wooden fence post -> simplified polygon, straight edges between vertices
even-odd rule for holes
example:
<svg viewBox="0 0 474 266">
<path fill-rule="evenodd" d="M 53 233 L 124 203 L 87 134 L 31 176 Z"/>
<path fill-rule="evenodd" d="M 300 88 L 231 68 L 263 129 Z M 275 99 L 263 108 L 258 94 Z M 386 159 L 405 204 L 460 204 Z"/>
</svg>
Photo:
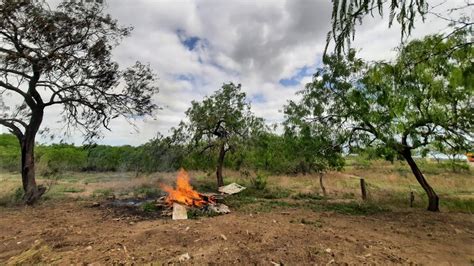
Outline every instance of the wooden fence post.
<svg viewBox="0 0 474 266">
<path fill-rule="evenodd" d="M 410 194 L 410 207 L 413 207 L 414 199 L 415 201 L 415 196 L 413 191 L 411 191 Z"/>
<path fill-rule="evenodd" d="M 360 184 L 361 190 L 362 198 L 365 202 L 367 199 L 367 193 L 365 180 L 362 177 L 360 180 Z"/>
<path fill-rule="evenodd" d="M 323 173 L 319 173 L 319 176 L 320 186 L 322 190 L 323 196 L 325 196 L 326 198 L 327 194 L 326 189 L 323 183 Z"/>
</svg>

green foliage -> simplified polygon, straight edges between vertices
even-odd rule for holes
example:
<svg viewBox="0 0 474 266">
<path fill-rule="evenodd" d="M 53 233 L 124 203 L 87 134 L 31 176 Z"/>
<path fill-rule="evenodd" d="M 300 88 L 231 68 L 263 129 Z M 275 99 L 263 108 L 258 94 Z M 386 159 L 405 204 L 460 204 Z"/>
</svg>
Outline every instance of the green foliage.
<svg viewBox="0 0 474 266">
<path fill-rule="evenodd" d="M 468 174 L 471 170 L 467 162 L 466 161 L 456 160 L 448 160 L 444 159 L 446 160 L 441 160 L 437 163 L 431 162 L 424 160 L 418 160 L 417 162 L 420 167 L 428 174 L 439 174 L 448 172 L 455 173 L 459 173 L 463 172 Z"/>
<path fill-rule="evenodd" d="M 183 134 L 185 130 L 190 143 L 205 149 L 218 148 L 224 144 L 228 150 L 235 149 L 242 140 L 247 139 L 255 133 L 259 132 L 263 126 L 263 120 L 254 116 L 250 109 L 250 105 L 247 101 L 245 92 L 241 92 L 241 86 L 230 83 L 223 85 L 221 89 L 217 91 L 212 95 L 206 98 L 201 102 L 192 101 L 190 108 L 185 112 L 189 122 L 182 122 L 181 126 L 181 130 L 177 130 L 174 134 Z M 202 149 L 197 150 L 202 152 Z"/>
<path fill-rule="evenodd" d="M 243 167 L 274 173 L 293 173 L 296 167 L 292 167 L 296 161 L 291 149 L 290 144 L 286 141 L 284 136 L 280 136 L 270 132 L 262 132 L 262 133 L 252 138 L 247 144 L 241 155 L 244 159 L 242 163 Z"/>
<path fill-rule="evenodd" d="M 448 57 L 443 56 L 452 43 L 461 42 L 469 34 L 465 32 L 445 39 L 441 36 L 429 36 L 422 40 L 413 41 L 402 48 L 396 61 L 390 63 L 378 62 L 370 65 L 355 57 L 354 50 L 345 60 L 335 56 L 326 58 L 326 65 L 317 71 L 313 80 L 301 93 L 303 98 L 299 105 L 291 101 L 286 112 L 291 122 L 302 117 L 345 138 L 351 146 L 378 148 L 381 151 L 400 153 L 404 149 L 412 149 L 427 148 L 443 152 L 445 147 L 457 147 L 461 150 L 471 148 L 468 139 L 472 139 L 472 129 L 474 122 L 474 110 L 471 102 L 474 94 L 473 83 L 473 47 L 459 48 Z M 439 51 L 429 59 L 413 65 L 427 51 Z"/>
<path fill-rule="evenodd" d="M 146 202 L 142 204 L 141 207 L 144 212 L 148 212 L 148 213 L 157 211 L 158 209 L 156 205 L 152 202 Z"/>
<path fill-rule="evenodd" d="M 59 175 L 65 172 L 72 171 L 128 171 L 143 172 L 166 171 L 173 171 L 179 168 L 182 164 L 185 149 L 181 146 L 173 144 L 171 139 L 159 136 L 142 145 L 137 147 L 133 147 L 128 145 L 122 146 L 91 145 L 85 146 L 76 146 L 69 144 L 38 145 L 35 151 L 35 160 L 38 173 L 45 176 Z M 21 159 L 20 150 L 17 138 L 10 134 L 0 134 L 0 169 L 8 171 L 19 171 Z M 190 169 L 201 169 L 198 167 L 194 167 Z"/>
<path fill-rule="evenodd" d="M 256 189 L 252 187 L 248 187 L 248 188 L 239 193 L 235 194 L 224 199 L 224 203 L 232 207 L 238 208 L 247 205 L 256 203 L 267 200 L 272 200 L 283 199 L 287 198 L 291 195 L 291 191 L 283 188 L 268 188 L 261 190 Z"/>
<path fill-rule="evenodd" d="M 135 196 L 141 196 L 145 198 L 156 198 L 162 195 L 162 192 L 156 187 L 149 185 L 142 185 L 141 187 L 135 188 L 133 192 Z"/>
<path fill-rule="evenodd" d="M 83 148 L 87 153 L 87 161 L 86 168 L 87 170 L 102 171 L 114 171 L 135 170 L 136 168 L 137 155 L 138 149 L 134 147 L 126 145 L 127 146 L 120 146 L 116 147 L 112 146 L 95 145 L 88 147 Z"/>
<path fill-rule="evenodd" d="M 52 175 L 63 172 L 70 171 L 78 171 L 82 170 L 85 166 L 87 161 L 87 155 L 85 151 L 72 145 L 66 144 L 54 144 L 49 146 L 45 146 L 41 145 L 37 147 L 35 155 L 36 164 L 38 173 L 42 175 Z"/>
<path fill-rule="evenodd" d="M 19 171 L 21 162 L 20 147 L 17 139 L 14 135 L 8 134 L 0 134 L 0 169 L 8 171 Z"/>
<path fill-rule="evenodd" d="M 324 198 L 324 197 L 318 194 L 314 193 L 299 193 L 291 196 L 292 199 L 303 200 L 309 199 L 310 200 L 323 200 Z"/>
<path fill-rule="evenodd" d="M 326 200 L 325 198 L 313 193 L 299 193 L 290 197 L 292 191 L 281 189 L 273 189 L 257 190 L 253 188 L 247 188 L 247 189 L 237 194 L 225 198 L 224 203 L 228 205 L 232 208 L 238 209 L 242 211 L 265 212 L 274 210 L 277 208 L 307 208 L 318 212 L 325 211 L 332 211 L 343 214 L 350 215 L 369 215 L 389 211 L 388 208 L 381 206 L 374 202 L 367 202 L 362 203 L 358 202 L 331 202 Z M 291 197 L 292 201 L 287 200 Z"/>
<path fill-rule="evenodd" d="M 392 0 L 388 1 L 374 0 L 334 0 L 333 4 L 331 21 L 332 27 L 331 31 L 327 34 L 327 44 L 326 49 L 330 42 L 334 41 L 336 54 L 341 54 L 345 48 L 350 47 L 350 43 L 354 38 L 356 25 L 362 23 L 363 17 L 377 13 L 382 17 L 385 5 L 389 5 L 389 28 L 393 24 L 394 18 L 401 25 L 401 38 L 409 36 L 414 28 L 415 18 L 420 17 L 424 20 L 424 16 L 428 11 L 428 5 L 426 0 L 414 0 L 406 1 Z"/>
<path fill-rule="evenodd" d="M 255 177 L 250 180 L 251 182 L 252 187 L 258 190 L 263 190 L 266 188 L 267 184 L 267 176 L 260 172 L 258 172 Z"/>
<path fill-rule="evenodd" d="M 173 171 L 183 166 L 183 161 L 186 153 L 185 151 L 185 147 L 180 144 L 178 139 L 175 139 L 174 136 L 164 137 L 159 134 L 156 137 L 145 144 L 137 148 L 138 150 L 136 158 L 137 167 L 143 171 L 149 172 L 158 171 Z M 190 169 L 196 169 L 195 167 Z"/>
<path fill-rule="evenodd" d="M 398 157 L 403 157 L 409 163 L 416 178 L 430 197 L 429 211 L 438 211 L 437 195 L 427 182 L 412 157 L 413 152 L 424 154 L 430 151 L 437 151 L 445 154 L 465 152 L 472 148 L 474 120 L 474 106 L 472 102 L 474 95 L 474 46 L 463 45 L 472 35 L 472 28 L 467 28 L 447 37 L 436 35 L 428 36 L 421 40 L 414 40 L 400 48 L 397 59 L 391 62 L 376 62 L 369 64 L 357 58 L 354 50 L 350 50 L 348 56 L 343 58 L 337 54 L 324 57 L 324 66 L 318 69 L 313 79 L 300 93 L 302 97 L 299 102 L 290 101 L 285 108 L 286 119 L 285 124 L 287 131 L 304 139 L 320 138 L 322 144 L 316 146 L 332 148 L 347 144 L 348 152 L 358 152 L 366 149 L 367 154 L 381 156 L 392 161 Z M 307 158 L 303 148 L 312 145 L 309 141 L 301 150 L 303 158 Z M 323 155 L 315 158 L 328 158 Z M 459 46 L 454 51 L 452 46 Z"/>
<path fill-rule="evenodd" d="M 186 169 L 203 170 L 214 172 L 217 153 L 209 152 L 200 155 L 196 153 L 186 154 L 184 147 L 175 143 L 169 138 L 157 137 L 141 146 L 135 147 L 128 146 L 116 147 L 103 145 L 79 147 L 66 144 L 39 145 L 36 150 L 36 156 L 37 172 L 50 178 L 68 179 L 73 177 L 64 174 L 68 171 L 127 171 L 140 172 L 173 171 L 184 165 Z M 243 148 L 226 156 L 225 168 L 247 172 L 250 177 L 249 170 L 254 170 L 258 173 L 281 174 L 288 174 L 307 173 L 310 168 L 300 156 L 299 149 L 292 146 L 298 141 L 285 135 L 278 135 L 270 132 L 266 132 L 253 137 L 247 142 L 241 144 Z M 4 134 L 0 136 L 0 169 L 7 171 L 18 171 L 20 156 L 18 143 L 12 135 Z M 428 173 L 439 173 L 447 170 L 455 172 L 470 172 L 469 166 L 465 162 L 458 160 L 442 160 L 437 164 L 423 164 L 423 160 L 419 160 L 421 166 Z M 381 156 L 375 155 L 367 155 L 364 150 L 360 150 L 360 156 L 352 156 L 346 157 L 348 166 L 363 169 L 371 167 L 371 160 Z M 206 189 L 210 191 L 215 190 L 215 185 L 209 183 Z M 342 158 L 339 154 L 334 157 L 341 161 L 337 169 L 342 165 Z M 318 147 L 314 147 L 313 153 L 318 156 Z M 98 182 L 98 180 L 87 180 L 83 182 Z M 317 171 L 317 167 L 311 171 Z"/>
<path fill-rule="evenodd" d="M 208 160 L 203 166 L 212 167 L 217 166 L 217 171 L 218 185 L 222 185 L 222 168 L 225 162 L 225 156 L 227 152 L 234 152 L 245 145 L 246 141 L 263 130 L 263 119 L 255 117 L 251 111 L 250 103 L 247 101 L 245 92 L 241 92 L 241 85 L 234 85 L 233 83 L 223 84 L 222 88 L 200 102 L 192 101 L 191 106 L 186 112 L 187 122 L 181 122 L 179 129 L 175 129 L 173 138 L 181 140 L 188 145 L 194 154 L 186 161 L 185 166 L 198 167 L 202 167 L 203 158 Z M 217 160 L 210 159 L 216 157 L 201 157 L 204 152 L 210 152 L 217 155 Z"/>
<path fill-rule="evenodd" d="M 460 212 L 472 214 L 474 213 L 474 199 L 470 198 L 465 199 L 461 198 L 447 198 L 441 202 L 441 206 L 453 212 Z"/>
<path fill-rule="evenodd" d="M 68 186 L 70 187 L 63 187 L 65 188 L 61 191 L 68 193 L 77 193 L 84 192 L 85 190 L 84 188 L 80 188 L 74 187 Z"/>
<path fill-rule="evenodd" d="M 24 192 L 23 188 L 20 187 L 18 188 L 14 191 L 14 196 L 13 198 L 15 202 L 19 202 L 23 199 L 24 193 Z"/>
<path fill-rule="evenodd" d="M 125 117 L 151 115 L 157 107 L 150 98 L 159 91 L 156 85 L 156 78 L 150 67 L 137 61 L 134 65 L 126 69 L 120 69 L 118 63 L 113 60 L 112 51 L 131 31 L 131 27 L 123 27 L 108 14 L 104 14 L 102 5 L 83 5 L 74 1 L 63 1 L 55 8 L 51 8 L 45 1 L 0 1 L 2 33 L 0 41 L 3 45 L 1 50 L 0 73 L 4 78 L 0 84 L 3 100 L 0 106 L 3 112 L 0 123 L 24 141 L 33 141 L 42 121 L 44 110 L 57 105 L 64 126 L 68 128 L 79 128 L 89 140 L 99 136 L 102 128 L 107 128 L 111 120 L 120 116 Z M 19 47 L 35 47 L 36 54 L 25 55 Z M 13 97 L 21 97 L 25 104 L 16 104 Z M 29 86 L 29 93 L 19 90 L 24 86 Z M 18 80 L 11 84 L 12 79 Z"/>
<path fill-rule="evenodd" d="M 10 193 L 1 195 L 0 198 L 0 206 L 8 206 L 18 204 L 23 202 L 23 200 L 24 192 L 22 187 L 19 187 Z"/>
</svg>

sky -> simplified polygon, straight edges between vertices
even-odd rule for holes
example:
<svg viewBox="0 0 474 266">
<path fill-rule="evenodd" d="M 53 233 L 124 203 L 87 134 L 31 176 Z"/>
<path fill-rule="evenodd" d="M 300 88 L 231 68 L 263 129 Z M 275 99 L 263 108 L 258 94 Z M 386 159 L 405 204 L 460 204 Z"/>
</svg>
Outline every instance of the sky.
<svg viewBox="0 0 474 266">
<path fill-rule="evenodd" d="M 330 28 L 331 1 L 327 0 L 179 0 L 108 0 L 106 10 L 124 26 L 133 26 L 134 30 L 113 52 L 114 58 L 123 67 L 131 66 L 136 60 L 150 64 L 157 75 L 160 91 L 153 99 L 161 108 L 154 117 L 134 120 L 134 126 L 119 117 L 110 124 L 111 131 L 104 131 L 104 137 L 97 143 L 113 145 L 141 145 L 159 133 L 169 135 L 171 127 L 176 126 L 185 117 L 184 113 L 189 107 L 192 100 L 199 100 L 219 89 L 226 82 L 241 83 L 256 115 L 264 118 L 267 124 L 280 123 L 283 119 L 282 109 L 289 99 L 297 99 L 296 92 L 309 82 L 316 68 L 320 66 L 327 33 Z M 359 51 L 358 56 L 368 60 L 391 60 L 395 55 L 394 48 L 400 43 L 400 32 L 397 24 L 388 30 L 388 18 L 367 18 L 356 29 L 356 36 L 352 46 Z M 61 134 L 61 125 L 57 123 L 59 110 L 54 108 L 46 111 L 43 128 L 48 127 L 68 143 L 82 144 L 83 140 L 81 133 L 76 131 L 67 136 Z M 434 16 L 428 16 L 425 23 L 418 21 L 411 38 L 419 38 L 427 34 L 440 32 L 446 29 L 447 22 Z M 464 0 L 442 1 L 427 1 L 432 6 L 442 3 L 436 10 L 441 11 L 464 4 Z M 39 137 L 38 142 L 52 142 L 45 138 Z M 0 127 L 0 132 L 7 132 L 6 128 Z"/>
</svg>

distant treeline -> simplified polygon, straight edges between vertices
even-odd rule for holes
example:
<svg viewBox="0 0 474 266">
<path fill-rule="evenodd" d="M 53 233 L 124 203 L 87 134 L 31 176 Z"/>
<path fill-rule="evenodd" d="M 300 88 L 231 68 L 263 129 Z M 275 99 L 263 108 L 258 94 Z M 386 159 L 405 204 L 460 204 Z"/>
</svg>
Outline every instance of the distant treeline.
<svg viewBox="0 0 474 266">
<path fill-rule="evenodd" d="M 171 138 L 159 136 L 142 145 L 136 147 L 128 145 L 122 146 L 94 145 L 75 146 L 70 144 L 37 145 L 35 149 L 35 159 L 38 173 L 42 175 L 50 175 L 67 171 L 129 171 L 142 172 L 173 171 L 181 167 L 192 170 L 202 170 L 211 171 L 216 168 L 217 151 L 208 150 L 201 153 L 199 149 L 190 149 L 186 145 L 176 144 Z M 267 132 L 261 134 L 247 141 L 245 145 L 228 154 L 225 163 L 226 168 L 236 170 L 261 170 L 269 173 L 286 174 L 309 173 L 318 169 L 310 157 L 304 154 L 311 154 L 311 146 L 304 141 Z M 7 171 L 19 171 L 21 161 L 20 148 L 16 137 L 10 134 L 0 134 L 0 170 Z"/>
<path fill-rule="evenodd" d="M 122 146 L 94 145 L 76 146 L 68 144 L 37 145 L 35 152 L 35 157 L 38 173 L 42 175 L 52 175 L 69 171 L 131 171 L 139 173 L 148 172 L 174 171 L 181 167 L 191 170 L 215 171 L 217 155 L 217 151 L 208 151 L 203 153 L 198 150 L 194 152 L 184 145 L 173 144 L 171 138 L 159 136 L 138 147 L 128 145 Z M 248 141 L 246 145 L 229 154 L 225 162 L 226 168 L 244 172 L 249 171 L 263 171 L 274 174 L 290 174 L 309 173 L 319 170 L 310 156 L 314 147 L 304 140 L 267 132 L 259 135 Z M 0 171 L 18 172 L 20 168 L 20 150 L 17 139 L 12 134 L 0 134 Z M 374 151 L 352 158 L 350 165 L 362 168 L 370 167 L 370 160 L 380 158 Z M 469 169 L 468 165 L 462 160 L 450 160 L 437 164 L 441 167 L 455 172 Z M 341 168 L 344 164 L 343 157 L 336 159 Z"/>
</svg>

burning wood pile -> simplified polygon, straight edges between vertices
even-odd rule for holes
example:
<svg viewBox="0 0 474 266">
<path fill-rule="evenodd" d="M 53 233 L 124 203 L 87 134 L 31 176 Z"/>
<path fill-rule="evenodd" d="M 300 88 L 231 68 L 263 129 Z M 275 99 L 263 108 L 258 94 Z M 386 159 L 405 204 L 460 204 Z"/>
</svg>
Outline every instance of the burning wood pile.
<svg viewBox="0 0 474 266">
<path fill-rule="evenodd" d="M 176 188 L 171 187 L 163 184 L 161 186 L 164 191 L 168 193 L 167 197 L 160 198 L 156 203 L 160 205 L 165 205 L 169 208 L 172 208 L 172 220 L 186 219 L 188 218 L 187 214 L 187 210 L 191 208 L 196 208 L 211 213 L 217 213 L 222 214 L 230 212 L 229 208 L 225 205 L 216 201 L 223 198 L 223 194 L 206 194 L 200 193 L 193 189 L 189 182 L 190 179 L 188 174 L 185 170 L 181 169 L 178 174 L 176 182 Z"/>
</svg>

